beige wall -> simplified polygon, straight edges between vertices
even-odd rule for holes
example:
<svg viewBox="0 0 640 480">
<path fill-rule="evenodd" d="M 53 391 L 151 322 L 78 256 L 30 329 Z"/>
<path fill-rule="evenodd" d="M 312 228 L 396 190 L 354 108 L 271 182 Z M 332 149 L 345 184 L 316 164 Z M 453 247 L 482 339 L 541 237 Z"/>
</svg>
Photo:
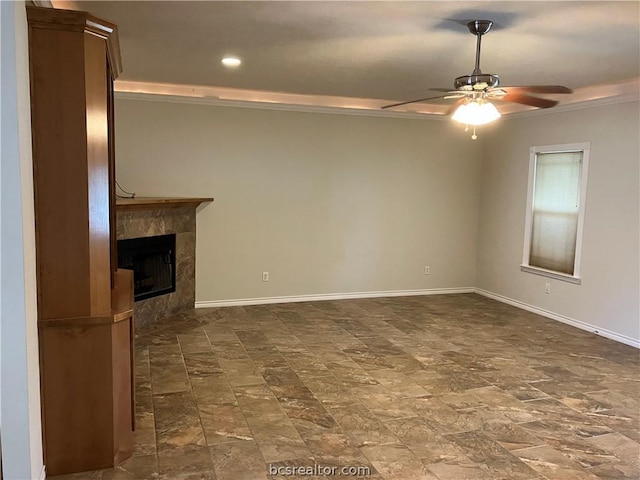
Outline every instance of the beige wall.
<svg viewBox="0 0 640 480">
<path fill-rule="evenodd" d="M 481 150 L 460 128 L 447 121 L 405 119 L 251 109 L 143 101 L 119 98 L 116 103 L 118 180 L 125 189 L 150 196 L 213 196 L 216 200 L 198 212 L 196 295 L 197 302 L 282 296 L 463 287 L 475 286 L 478 201 Z M 270 272 L 270 282 L 260 281 L 263 270 Z M 432 268 L 429 276 L 423 275 L 426 264 Z"/>
<path fill-rule="evenodd" d="M 637 102 L 504 120 L 485 138 L 482 173 L 481 209 L 479 218 L 478 275 L 477 286 L 481 289 L 588 324 L 601 331 L 605 330 L 640 341 L 639 220 L 640 216 L 639 177 L 640 150 L 639 145 L 639 107 Z M 530 146 L 582 142 L 591 141 L 591 148 L 582 255 L 582 285 L 576 285 L 520 271 L 522 256 Z M 544 294 L 545 282 L 551 283 L 551 294 Z"/>
</svg>

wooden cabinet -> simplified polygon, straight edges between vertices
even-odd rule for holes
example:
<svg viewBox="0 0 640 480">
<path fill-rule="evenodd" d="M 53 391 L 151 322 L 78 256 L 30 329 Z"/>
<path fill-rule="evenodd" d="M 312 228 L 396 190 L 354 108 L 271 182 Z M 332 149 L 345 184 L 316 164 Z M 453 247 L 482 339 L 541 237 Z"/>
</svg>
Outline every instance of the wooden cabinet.
<svg viewBox="0 0 640 480">
<path fill-rule="evenodd" d="M 131 456 L 133 441 L 133 293 L 131 272 L 116 269 L 113 121 L 113 83 L 121 68 L 116 26 L 83 12 L 28 7 L 27 12 L 29 27 L 31 96 L 35 202 L 39 341 L 45 466 L 49 475 L 54 475 L 110 467 Z"/>
</svg>

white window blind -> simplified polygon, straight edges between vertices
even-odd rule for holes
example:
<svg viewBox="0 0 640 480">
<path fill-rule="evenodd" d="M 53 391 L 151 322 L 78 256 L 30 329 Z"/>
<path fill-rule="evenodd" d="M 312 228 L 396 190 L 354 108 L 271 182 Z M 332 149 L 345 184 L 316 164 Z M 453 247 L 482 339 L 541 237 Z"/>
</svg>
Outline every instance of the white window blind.
<svg viewBox="0 0 640 480">
<path fill-rule="evenodd" d="M 583 158 L 583 151 L 569 152 L 536 153 L 533 193 L 530 248 L 528 265 L 569 275 L 574 275 L 581 195 L 581 185 Z"/>
</svg>

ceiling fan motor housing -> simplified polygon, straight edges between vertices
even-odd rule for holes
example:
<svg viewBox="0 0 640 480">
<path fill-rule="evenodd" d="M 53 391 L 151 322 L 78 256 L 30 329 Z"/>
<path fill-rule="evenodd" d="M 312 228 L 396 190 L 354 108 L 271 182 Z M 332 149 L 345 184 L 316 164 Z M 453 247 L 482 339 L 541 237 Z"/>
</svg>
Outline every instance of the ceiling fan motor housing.
<svg viewBox="0 0 640 480">
<path fill-rule="evenodd" d="M 484 90 L 487 88 L 499 86 L 499 76 L 494 74 L 485 74 L 482 73 L 478 74 L 466 75 L 455 78 L 454 87 L 457 90 L 465 90 L 469 91 L 480 90 Z"/>
</svg>

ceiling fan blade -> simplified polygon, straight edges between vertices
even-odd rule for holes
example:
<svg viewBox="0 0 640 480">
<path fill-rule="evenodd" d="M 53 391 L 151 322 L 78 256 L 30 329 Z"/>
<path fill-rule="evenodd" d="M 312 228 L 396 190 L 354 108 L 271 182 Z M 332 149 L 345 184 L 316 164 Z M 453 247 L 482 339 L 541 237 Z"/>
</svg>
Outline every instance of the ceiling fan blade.
<svg viewBox="0 0 640 480">
<path fill-rule="evenodd" d="M 533 85 L 531 86 L 501 86 L 496 88 L 510 92 L 519 93 L 526 93 L 549 94 L 570 94 L 574 92 L 569 88 L 564 86 L 554 85 Z"/>
<path fill-rule="evenodd" d="M 540 108 L 549 108 L 554 106 L 558 103 L 557 101 L 530 96 L 522 93 L 507 91 L 507 94 L 503 96 L 500 100 L 532 106 Z"/>
<path fill-rule="evenodd" d="M 446 115 L 451 115 L 456 111 L 459 106 L 463 104 L 466 100 L 466 98 L 461 98 L 458 100 L 447 110 Z"/>
<path fill-rule="evenodd" d="M 441 96 L 436 96 L 434 97 L 429 97 L 403 102 L 387 105 L 380 107 L 383 109 L 387 109 L 405 105 L 409 104 L 422 102 L 424 101 L 436 99 L 441 99 L 445 97 Z"/>
</svg>

